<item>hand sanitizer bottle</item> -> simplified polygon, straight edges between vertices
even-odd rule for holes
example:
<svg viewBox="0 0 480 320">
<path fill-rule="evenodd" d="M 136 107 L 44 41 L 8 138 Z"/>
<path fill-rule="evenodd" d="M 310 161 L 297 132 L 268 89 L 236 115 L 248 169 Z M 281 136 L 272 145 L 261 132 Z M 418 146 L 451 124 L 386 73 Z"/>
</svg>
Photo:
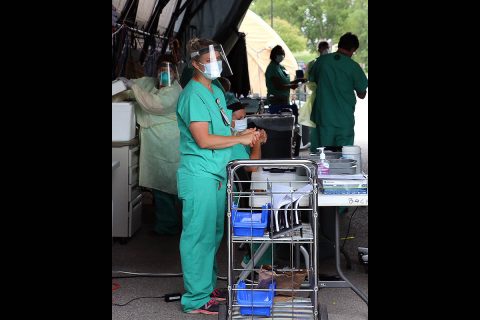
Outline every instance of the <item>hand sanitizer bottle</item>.
<svg viewBox="0 0 480 320">
<path fill-rule="evenodd" d="M 326 159 L 325 153 L 324 152 L 324 148 L 326 147 L 320 147 L 316 149 L 319 150 L 320 150 L 320 160 L 318 164 L 319 172 L 322 175 L 328 175 L 329 173 L 329 163 Z"/>
</svg>

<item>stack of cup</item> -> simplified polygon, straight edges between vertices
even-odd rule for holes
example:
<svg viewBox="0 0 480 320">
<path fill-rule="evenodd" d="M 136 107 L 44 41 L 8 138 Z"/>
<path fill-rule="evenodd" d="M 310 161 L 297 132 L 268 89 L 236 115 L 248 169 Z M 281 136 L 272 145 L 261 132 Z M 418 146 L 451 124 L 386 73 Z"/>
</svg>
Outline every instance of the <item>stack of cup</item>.
<svg viewBox="0 0 480 320">
<path fill-rule="evenodd" d="M 342 157 L 346 159 L 351 159 L 356 160 L 357 165 L 356 172 L 357 174 L 362 173 L 361 154 L 361 148 L 358 146 L 353 145 L 355 146 L 343 146 L 342 149 Z"/>
</svg>

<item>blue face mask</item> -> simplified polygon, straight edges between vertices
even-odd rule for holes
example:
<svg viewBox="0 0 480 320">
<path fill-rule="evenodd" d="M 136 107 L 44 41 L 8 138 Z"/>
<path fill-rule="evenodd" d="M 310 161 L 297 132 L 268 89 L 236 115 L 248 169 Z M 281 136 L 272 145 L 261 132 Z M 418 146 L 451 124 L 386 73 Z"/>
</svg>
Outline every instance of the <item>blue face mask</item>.
<svg viewBox="0 0 480 320">
<path fill-rule="evenodd" d="M 248 124 L 247 122 L 247 118 L 245 118 L 238 120 L 233 120 L 235 121 L 235 125 L 234 129 L 239 132 L 241 132 L 247 129 Z"/>
<path fill-rule="evenodd" d="M 205 67 L 205 71 L 201 73 L 208 79 L 213 80 L 214 80 L 219 77 L 220 77 L 222 70 L 222 61 L 215 61 L 217 62 L 212 62 L 205 64 L 199 63 L 201 64 Z"/>
<path fill-rule="evenodd" d="M 161 72 L 159 76 L 159 81 L 161 86 L 169 86 L 170 84 L 170 78 L 168 72 Z"/>
</svg>

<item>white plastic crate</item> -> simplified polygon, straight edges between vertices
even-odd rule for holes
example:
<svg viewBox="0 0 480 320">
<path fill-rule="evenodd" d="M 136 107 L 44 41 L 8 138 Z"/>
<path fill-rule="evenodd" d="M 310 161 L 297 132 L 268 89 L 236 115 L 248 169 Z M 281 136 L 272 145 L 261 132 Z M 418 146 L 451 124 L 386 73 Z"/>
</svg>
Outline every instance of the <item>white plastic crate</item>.
<svg viewBox="0 0 480 320">
<path fill-rule="evenodd" d="M 136 122 L 134 109 L 135 105 L 131 102 L 120 102 L 116 103 L 112 103 L 112 141 L 119 142 L 128 141 L 132 140 L 135 136 L 135 124 Z"/>
<path fill-rule="evenodd" d="M 124 83 L 120 80 L 115 80 L 113 81 L 112 82 L 112 96 L 113 96 L 123 91 L 127 90 L 127 88 Z"/>
</svg>

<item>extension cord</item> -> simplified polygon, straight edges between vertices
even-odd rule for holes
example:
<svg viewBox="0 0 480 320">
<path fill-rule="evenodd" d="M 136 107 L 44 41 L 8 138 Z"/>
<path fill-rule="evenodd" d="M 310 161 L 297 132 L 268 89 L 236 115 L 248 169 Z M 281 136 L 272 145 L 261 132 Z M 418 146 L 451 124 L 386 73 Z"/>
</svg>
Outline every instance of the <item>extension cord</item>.
<svg viewBox="0 0 480 320">
<path fill-rule="evenodd" d="M 178 293 L 173 293 L 169 294 L 166 294 L 164 298 L 165 300 L 165 302 L 169 302 L 178 301 L 181 299 L 182 294 Z"/>
</svg>

